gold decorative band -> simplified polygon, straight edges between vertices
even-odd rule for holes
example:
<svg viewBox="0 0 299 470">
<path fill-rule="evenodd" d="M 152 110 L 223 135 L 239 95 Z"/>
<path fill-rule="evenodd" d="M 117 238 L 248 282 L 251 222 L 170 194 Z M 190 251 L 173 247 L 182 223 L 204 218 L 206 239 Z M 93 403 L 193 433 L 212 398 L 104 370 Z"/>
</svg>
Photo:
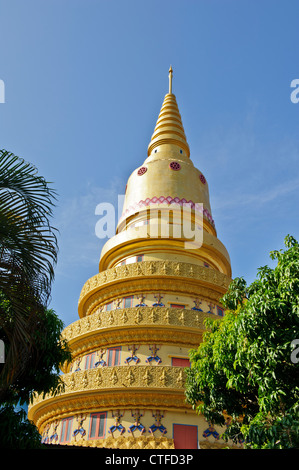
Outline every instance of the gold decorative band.
<svg viewBox="0 0 299 470">
<path fill-rule="evenodd" d="M 98 410 L 125 408 L 141 408 L 150 409 L 158 406 L 164 409 L 190 409 L 185 400 L 184 391 L 185 375 L 183 367 L 179 367 L 151 365 L 137 366 L 118 366 L 84 370 L 66 374 L 61 377 L 64 385 L 64 390 L 55 396 L 48 394 L 46 396 L 36 395 L 29 407 L 28 417 L 39 427 L 45 425 L 48 420 L 60 419 L 73 413 L 100 411 Z"/>
<path fill-rule="evenodd" d="M 117 449 L 174 449 L 174 440 L 170 438 L 163 436 L 159 437 L 151 436 L 139 436 L 135 437 L 131 436 L 127 436 L 113 437 L 111 436 L 105 439 L 90 440 L 86 440 L 77 441 L 73 438 L 68 445 L 73 446 L 96 447 L 100 448 Z"/>
<path fill-rule="evenodd" d="M 163 277 L 163 281 L 166 285 L 168 279 L 174 282 L 183 280 L 196 285 L 193 289 L 195 292 L 199 285 L 206 288 L 217 291 L 220 295 L 226 292 L 231 280 L 228 276 L 218 271 L 202 266 L 189 263 L 169 261 L 142 261 L 144 262 L 134 263 L 105 270 L 89 279 L 84 285 L 81 292 L 78 305 L 79 317 L 86 315 L 86 308 L 89 308 L 88 300 L 93 298 L 93 295 L 108 288 L 125 281 L 127 290 L 130 282 L 136 279 L 145 281 L 149 285 L 155 280 L 160 282 Z M 188 289 L 184 291 L 188 293 Z M 187 287 L 185 282 L 184 287 Z"/>
<path fill-rule="evenodd" d="M 170 388 L 178 391 L 183 391 L 183 388 L 185 379 L 183 367 L 161 366 L 154 366 L 148 365 L 144 366 L 139 365 L 135 366 L 125 366 L 103 367 L 96 369 L 89 369 L 63 375 L 62 378 L 64 385 L 64 391 L 60 395 L 70 394 L 70 399 L 73 392 L 93 392 L 98 394 L 104 389 L 114 391 L 118 389 L 126 390 L 130 387 L 135 388 L 153 388 L 164 389 Z M 34 399 L 34 404 L 41 402 L 45 403 L 47 399 L 51 399 L 53 395 L 47 395 L 43 397 L 40 395 Z"/>
<path fill-rule="evenodd" d="M 145 390 L 144 388 L 139 390 L 131 388 L 127 390 L 124 388 L 111 391 L 111 389 L 95 390 L 91 393 L 90 391 L 83 393 L 62 394 L 48 399 L 44 402 L 37 398 L 29 407 L 28 415 L 30 420 L 34 422 L 41 432 L 48 423 L 81 413 L 88 413 L 119 409 L 128 410 L 139 408 L 148 410 L 161 409 L 167 411 L 171 411 L 175 410 L 180 412 L 191 411 L 191 406 L 186 404 L 185 397 L 183 391 L 173 391 L 170 389 L 156 390 L 149 387 Z"/>
<path fill-rule="evenodd" d="M 212 315 L 201 311 L 189 309 L 185 309 L 161 307 L 132 307 L 102 312 L 99 307 L 92 315 L 82 318 L 71 324 L 62 331 L 62 338 L 67 340 L 72 349 L 73 356 L 76 356 L 76 349 L 82 354 L 94 348 L 107 346 L 108 336 L 110 340 L 110 344 L 114 344 L 117 340 L 117 344 L 127 344 L 131 342 L 157 342 L 156 337 L 161 335 L 160 329 L 163 330 L 164 341 L 167 343 L 171 342 L 185 344 L 191 347 L 195 347 L 199 344 L 199 340 L 204 329 L 204 320 Z M 148 332 L 150 328 L 151 334 L 150 338 L 148 338 Z M 118 334 L 121 328 L 123 337 Z M 115 334 L 118 338 L 114 338 Z"/>
</svg>

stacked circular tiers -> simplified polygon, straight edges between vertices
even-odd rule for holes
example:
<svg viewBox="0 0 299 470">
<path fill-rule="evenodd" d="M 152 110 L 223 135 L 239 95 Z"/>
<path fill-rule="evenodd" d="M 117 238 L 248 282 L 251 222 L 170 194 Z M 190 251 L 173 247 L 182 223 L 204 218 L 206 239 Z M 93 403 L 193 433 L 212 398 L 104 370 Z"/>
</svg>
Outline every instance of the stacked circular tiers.
<svg viewBox="0 0 299 470">
<path fill-rule="evenodd" d="M 188 352 L 202 341 L 205 317 L 220 319 L 225 313 L 220 301 L 231 280 L 231 269 L 228 253 L 218 238 L 210 208 L 207 180 L 192 162 L 175 96 L 169 92 L 165 97 L 145 162 L 133 172 L 128 180 L 122 216 L 119 221 L 115 236 L 106 243 L 101 254 L 98 273 L 84 284 L 79 300 L 79 319 L 65 329 L 63 335 L 69 342 L 73 356 L 73 364 L 63 367 L 65 390 L 56 396 L 37 397 L 29 411 L 29 417 L 35 422 L 43 437 L 43 442 L 74 445 L 116 448 L 139 448 L 146 449 L 216 447 L 225 444 L 218 437 L 223 430 L 215 429 L 186 404 L 184 390 L 185 368 L 189 366 Z"/>
</svg>

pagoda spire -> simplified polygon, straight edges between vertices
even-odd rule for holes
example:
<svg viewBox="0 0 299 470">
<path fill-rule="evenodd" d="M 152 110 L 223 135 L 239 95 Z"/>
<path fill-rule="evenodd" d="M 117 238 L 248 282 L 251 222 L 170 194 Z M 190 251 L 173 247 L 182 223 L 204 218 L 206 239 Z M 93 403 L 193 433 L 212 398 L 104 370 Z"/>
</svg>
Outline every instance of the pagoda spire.
<svg viewBox="0 0 299 470">
<path fill-rule="evenodd" d="M 148 157 L 158 147 L 165 145 L 171 145 L 182 150 L 187 157 L 190 157 L 190 152 L 183 126 L 175 95 L 172 92 L 172 86 L 173 70 L 170 65 L 169 72 L 169 92 L 165 96 L 151 140 L 148 147 Z"/>
</svg>

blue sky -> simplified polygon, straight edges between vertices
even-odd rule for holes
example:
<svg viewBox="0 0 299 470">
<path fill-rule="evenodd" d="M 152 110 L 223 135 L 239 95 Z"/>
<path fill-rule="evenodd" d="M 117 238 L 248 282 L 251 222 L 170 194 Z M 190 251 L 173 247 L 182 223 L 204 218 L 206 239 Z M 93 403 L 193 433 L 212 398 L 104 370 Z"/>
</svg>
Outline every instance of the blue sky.
<svg viewBox="0 0 299 470">
<path fill-rule="evenodd" d="M 96 205 L 102 202 L 117 203 L 117 194 L 123 194 L 127 179 L 133 170 L 141 165 L 147 156 L 147 149 L 168 85 L 168 71 L 170 63 L 174 70 L 173 91 L 177 99 L 194 165 L 203 172 L 209 183 L 211 205 L 218 235 L 230 253 L 233 277 L 242 276 L 249 282 L 254 280 L 258 267 L 271 264 L 268 251 L 283 248 L 284 237 L 289 233 L 299 240 L 299 125 L 299 105 L 291 102 L 291 80 L 299 78 L 298 46 L 299 42 L 298 14 L 299 4 L 297 0 L 256 1 L 250 0 L 150 0 L 0 0 L 1 36 L 0 61 L 0 79 L 5 83 L 5 103 L 0 104 L 0 146 L 33 163 L 58 192 L 58 203 L 54 213 L 53 225 L 60 229 L 59 242 L 60 250 L 51 304 L 66 325 L 78 319 L 77 302 L 82 287 L 87 279 L 97 273 L 101 249 L 105 241 L 95 237 L 95 225 L 99 217 L 95 215 Z"/>
</svg>

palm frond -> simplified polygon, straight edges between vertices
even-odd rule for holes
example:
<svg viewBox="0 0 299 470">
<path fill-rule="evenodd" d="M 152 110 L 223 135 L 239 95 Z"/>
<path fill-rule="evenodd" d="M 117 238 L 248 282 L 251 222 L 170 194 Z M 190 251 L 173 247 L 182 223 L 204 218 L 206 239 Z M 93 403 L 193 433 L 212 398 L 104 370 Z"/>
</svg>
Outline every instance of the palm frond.
<svg viewBox="0 0 299 470">
<path fill-rule="evenodd" d="M 56 229 L 52 227 L 50 221 L 56 197 L 56 193 L 42 177 L 38 175 L 35 167 L 29 163 L 9 152 L 1 149 L 0 154 L 0 290 L 9 302 L 13 313 L 10 322 L 0 313 L 0 327 L 4 332 L 9 343 L 9 350 L 6 363 L 1 372 L 1 386 L 6 386 L 24 373 L 25 365 L 30 360 L 32 339 L 30 325 L 34 323 L 34 316 L 39 316 L 47 305 L 51 290 L 51 284 L 54 278 L 54 266 L 57 260 L 58 248 L 57 244 Z"/>
</svg>

